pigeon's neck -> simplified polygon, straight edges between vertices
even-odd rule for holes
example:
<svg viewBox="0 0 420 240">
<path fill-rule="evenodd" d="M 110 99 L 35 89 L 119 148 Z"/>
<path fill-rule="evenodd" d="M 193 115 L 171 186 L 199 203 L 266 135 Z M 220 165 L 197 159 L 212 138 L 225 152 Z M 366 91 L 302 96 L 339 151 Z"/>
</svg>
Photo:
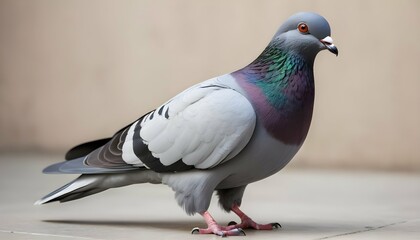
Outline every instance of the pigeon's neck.
<svg viewBox="0 0 420 240">
<path fill-rule="evenodd" d="M 296 55 L 288 53 L 277 46 L 269 45 L 258 58 L 246 67 L 231 74 L 246 92 L 258 115 L 258 119 L 272 136 L 287 144 L 302 145 L 308 131 L 312 116 L 314 96 L 313 61 L 309 61 Z"/>
</svg>

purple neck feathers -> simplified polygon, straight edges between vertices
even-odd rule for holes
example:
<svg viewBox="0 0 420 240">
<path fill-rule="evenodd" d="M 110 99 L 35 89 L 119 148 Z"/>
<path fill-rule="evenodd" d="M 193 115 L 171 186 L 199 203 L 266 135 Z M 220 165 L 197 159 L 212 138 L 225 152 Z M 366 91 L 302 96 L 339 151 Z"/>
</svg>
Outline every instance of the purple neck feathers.
<svg viewBox="0 0 420 240">
<path fill-rule="evenodd" d="M 312 117 L 314 98 L 313 62 L 307 63 L 305 60 L 294 55 L 286 54 L 278 48 L 269 45 L 264 51 L 256 60 L 246 67 L 231 74 L 246 92 L 257 114 L 258 118 L 270 135 L 286 144 L 299 145 L 303 144 L 310 126 Z"/>
</svg>

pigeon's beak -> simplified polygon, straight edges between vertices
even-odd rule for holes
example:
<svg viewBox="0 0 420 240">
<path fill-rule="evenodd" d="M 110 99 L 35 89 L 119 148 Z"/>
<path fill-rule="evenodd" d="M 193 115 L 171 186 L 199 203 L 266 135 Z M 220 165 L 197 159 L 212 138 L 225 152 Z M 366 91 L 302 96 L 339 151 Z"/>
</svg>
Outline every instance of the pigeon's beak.
<svg viewBox="0 0 420 240">
<path fill-rule="evenodd" d="M 334 53 L 337 57 L 338 55 L 338 51 L 337 47 L 333 44 L 333 39 L 329 36 L 326 37 L 320 40 L 330 52 Z"/>
</svg>

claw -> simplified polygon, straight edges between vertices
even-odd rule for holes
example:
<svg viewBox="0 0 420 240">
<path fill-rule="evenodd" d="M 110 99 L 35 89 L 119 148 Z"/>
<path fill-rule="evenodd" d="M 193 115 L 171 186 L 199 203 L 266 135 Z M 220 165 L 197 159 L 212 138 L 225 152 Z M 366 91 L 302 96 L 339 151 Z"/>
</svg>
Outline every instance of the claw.
<svg viewBox="0 0 420 240">
<path fill-rule="evenodd" d="M 228 224 L 228 226 L 236 225 L 238 224 L 234 221 L 230 221 Z"/>
<path fill-rule="evenodd" d="M 241 228 L 237 228 L 238 234 L 238 236 L 246 236 L 246 235 L 245 231 Z"/>
<path fill-rule="evenodd" d="M 198 227 L 196 227 L 191 230 L 191 234 L 199 234 L 200 230 Z"/>
<path fill-rule="evenodd" d="M 277 222 L 275 223 L 271 223 L 271 224 L 273 228 L 274 229 L 278 229 L 283 227 L 278 223 Z"/>
</svg>

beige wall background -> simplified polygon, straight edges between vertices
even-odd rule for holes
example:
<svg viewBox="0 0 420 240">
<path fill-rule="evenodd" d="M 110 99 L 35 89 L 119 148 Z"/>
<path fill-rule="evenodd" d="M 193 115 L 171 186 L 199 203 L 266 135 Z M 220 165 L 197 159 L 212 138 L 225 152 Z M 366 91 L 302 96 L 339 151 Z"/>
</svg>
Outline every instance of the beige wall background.
<svg viewBox="0 0 420 240">
<path fill-rule="evenodd" d="M 316 85 L 316 101 L 313 123 L 306 143 L 294 161 L 294 165 L 309 166 L 420 170 L 420 31 L 420 0 L 391 1 L 377 0 L 336 1 L 221 0 L 183 1 L 146 0 L 142 1 L 111 1 L 0 0 L 0 151 L 64 151 L 77 143 L 107 136 L 192 84 L 238 69 L 251 61 L 261 52 L 283 21 L 297 11 L 315 11 L 325 16 L 331 24 L 333 37 L 340 51 L 338 59 L 325 51 L 319 55 L 315 65 Z"/>
</svg>

